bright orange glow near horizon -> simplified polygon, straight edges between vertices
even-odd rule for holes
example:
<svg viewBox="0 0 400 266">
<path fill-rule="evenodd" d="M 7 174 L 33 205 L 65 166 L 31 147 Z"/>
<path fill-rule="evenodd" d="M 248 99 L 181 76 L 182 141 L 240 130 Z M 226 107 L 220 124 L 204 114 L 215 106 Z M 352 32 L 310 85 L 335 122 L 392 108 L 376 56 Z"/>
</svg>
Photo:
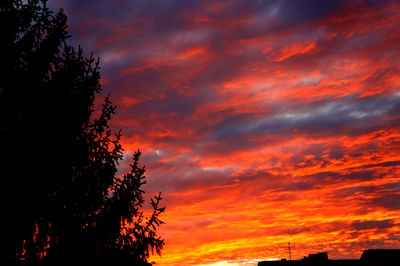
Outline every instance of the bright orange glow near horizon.
<svg viewBox="0 0 400 266">
<path fill-rule="evenodd" d="M 159 265 L 255 265 L 259 260 L 288 257 L 288 242 L 292 243 L 292 259 L 299 259 L 308 254 L 325 251 L 330 258 L 359 258 L 364 249 L 379 248 L 400 248 L 400 7 L 396 1 L 291 1 L 287 0 L 271 1 L 99 1 L 95 9 L 89 9 L 82 0 L 57 0 L 59 4 L 65 7 L 74 41 L 101 58 L 103 89 L 118 107 L 112 123 L 115 130 L 122 128 L 124 136 L 122 140 L 126 158 L 121 164 L 121 173 L 127 168 L 133 150 L 143 150 L 142 163 L 146 165 L 148 183 L 144 186 L 148 196 L 161 191 L 167 208 L 162 217 L 166 224 L 161 226 L 159 233 L 167 241 L 161 256 L 155 255 L 149 259 Z"/>
</svg>

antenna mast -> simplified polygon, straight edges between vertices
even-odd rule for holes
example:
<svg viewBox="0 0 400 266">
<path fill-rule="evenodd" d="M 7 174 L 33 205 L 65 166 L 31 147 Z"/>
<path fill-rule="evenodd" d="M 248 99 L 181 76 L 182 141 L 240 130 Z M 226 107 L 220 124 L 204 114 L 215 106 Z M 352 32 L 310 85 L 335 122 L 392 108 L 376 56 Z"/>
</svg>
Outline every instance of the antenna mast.
<svg viewBox="0 0 400 266">
<path fill-rule="evenodd" d="M 290 262 L 292 260 L 291 257 L 291 249 L 290 242 L 288 242 L 288 245 L 289 257 Z"/>
</svg>

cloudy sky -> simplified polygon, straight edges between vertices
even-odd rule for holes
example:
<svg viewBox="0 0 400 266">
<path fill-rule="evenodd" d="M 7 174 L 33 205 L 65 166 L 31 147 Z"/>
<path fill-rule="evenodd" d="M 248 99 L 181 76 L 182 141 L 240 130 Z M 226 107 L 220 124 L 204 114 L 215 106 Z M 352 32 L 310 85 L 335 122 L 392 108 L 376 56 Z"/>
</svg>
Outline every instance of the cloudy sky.
<svg viewBox="0 0 400 266">
<path fill-rule="evenodd" d="M 309 253 L 327 251 L 330 258 L 359 258 L 363 250 L 369 248 L 400 248 L 400 11 L 400 3 L 395 1 L 378 1 L 260 0 L 256 1 L 122 0 L 50 0 L 51 7 L 64 7 L 69 19 L 70 41 L 101 58 L 103 91 L 111 95 L 118 108 L 113 120 L 113 129 L 122 129 L 126 159 L 121 165 L 121 171 L 127 168 L 133 150 L 143 150 L 142 163 L 146 165 L 148 182 L 145 188 L 149 195 L 162 191 L 167 208 L 160 234 L 167 241 L 162 256 L 150 257 L 159 265 L 256 263 L 260 259 L 288 257 L 287 242 L 292 244 L 292 258 L 298 259 Z"/>
</svg>

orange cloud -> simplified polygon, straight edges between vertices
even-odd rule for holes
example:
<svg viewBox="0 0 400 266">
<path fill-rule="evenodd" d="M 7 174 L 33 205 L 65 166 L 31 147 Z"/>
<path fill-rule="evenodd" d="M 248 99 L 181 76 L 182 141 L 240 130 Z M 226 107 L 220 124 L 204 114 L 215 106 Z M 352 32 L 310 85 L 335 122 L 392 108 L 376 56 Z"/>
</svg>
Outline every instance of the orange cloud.
<svg viewBox="0 0 400 266">
<path fill-rule="evenodd" d="M 140 147 L 143 152 L 142 161 L 148 169 L 145 189 L 149 195 L 162 190 L 167 208 L 160 234 L 167 241 L 162 257 L 152 256 L 151 260 L 160 265 L 190 265 L 214 263 L 244 263 L 271 258 L 287 257 L 287 243 L 291 242 L 293 259 L 301 258 L 309 253 L 328 251 L 331 258 L 359 258 L 363 250 L 369 248 L 400 248 L 400 193 L 398 177 L 400 173 L 399 83 L 400 5 L 396 3 L 381 3 L 370 6 L 362 0 L 352 4 L 339 2 L 330 10 L 326 10 L 326 3 L 300 6 L 290 1 L 251 2 L 232 1 L 221 3 L 213 1 L 188 2 L 178 5 L 167 3 L 160 8 L 143 3 L 136 11 L 123 7 L 109 16 L 110 25 L 103 22 L 98 35 L 87 35 L 88 29 L 94 30 L 97 20 L 88 18 L 78 33 L 105 57 L 104 64 L 105 87 L 111 91 L 115 102 L 119 105 L 111 127 L 122 128 L 125 157 L 120 170 L 128 169 L 130 153 Z"/>
<path fill-rule="evenodd" d="M 315 49 L 317 45 L 313 42 L 309 43 L 297 42 L 299 43 L 293 43 L 283 48 L 278 54 L 275 58 L 274 61 L 278 62 L 283 61 L 296 55 L 302 55 L 307 53 Z"/>
</svg>

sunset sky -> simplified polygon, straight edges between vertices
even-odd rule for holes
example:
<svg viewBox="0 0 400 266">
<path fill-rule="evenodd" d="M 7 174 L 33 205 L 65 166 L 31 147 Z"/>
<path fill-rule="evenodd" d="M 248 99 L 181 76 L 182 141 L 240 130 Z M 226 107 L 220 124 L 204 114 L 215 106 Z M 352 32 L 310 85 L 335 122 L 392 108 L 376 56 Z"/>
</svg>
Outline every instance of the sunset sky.
<svg viewBox="0 0 400 266">
<path fill-rule="evenodd" d="M 167 210 L 162 217 L 166 223 L 158 230 L 166 242 L 161 258 L 156 255 L 149 259 L 160 265 L 233 265 L 254 264 L 261 259 L 288 257 L 287 242 L 292 244 L 292 259 L 298 259 L 310 253 L 326 251 L 330 258 L 359 258 L 365 248 L 400 248 L 400 1 L 260 0 L 256 1 L 122 0 L 54 0 L 49 3 L 52 8 L 64 7 L 69 20 L 70 43 L 82 46 L 86 52 L 101 58 L 102 85 L 104 93 L 109 93 L 118 108 L 112 124 L 114 130 L 122 129 L 125 159 L 121 164 L 121 172 L 127 169 L 133 151 L 139 148 L 143 151 L 141 162 L 146 165 L 148 183 L 144 188 L 149 196 L 161 190 Z"/>
</svg>

